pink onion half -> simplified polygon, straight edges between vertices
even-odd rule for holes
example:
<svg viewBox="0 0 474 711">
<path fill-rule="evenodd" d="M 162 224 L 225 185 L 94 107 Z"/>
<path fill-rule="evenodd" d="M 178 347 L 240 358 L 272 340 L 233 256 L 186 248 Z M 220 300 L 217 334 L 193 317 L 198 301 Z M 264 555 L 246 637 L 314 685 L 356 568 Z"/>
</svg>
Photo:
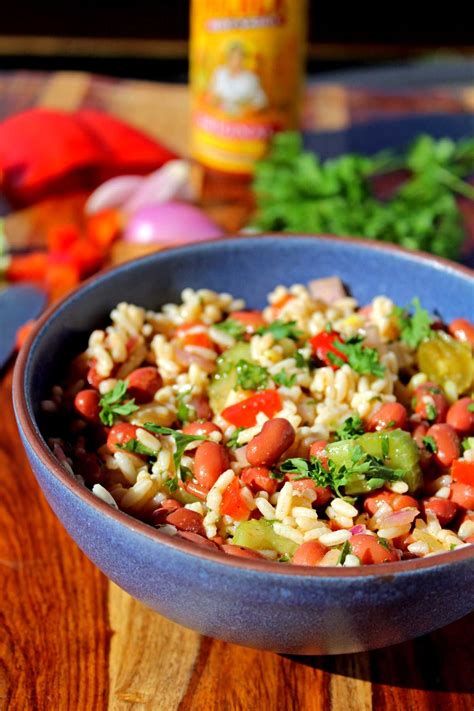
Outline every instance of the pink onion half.
<svg viewBox="0 0 474 711">
<path fill-rule="evenodd" d="M 200 209 L 186 203 L 174 202 L 165 203 L 145 206 L 137 211 L 129 220 L 125 228 L 123 238 L 126 242 L 138 244 L 150 244 L 154 243 L 169 244 L 184 244 L 209 239 L 217 238 L 223 235 L 223 231 Z"/>
<path fill-rule="evenodd" d="M 107 180 L 94 190 L 87 200 L 84 209 L 86 214 L 91 215 L 103 210 L 116 208 L 121 209 L 124 203 L 132 197 L 146 180 L 143 176 L 133 175 L 122 175 Z"/>
<path fill-rule="evenodd" d="M 127 215 L 132 215 L 145 206 L 172 201 L 179 201 L 192 202 L 197 196 L 192 186 L 190 176 L 191 167 L 189 162 L 184 160 L 171 160 L 159 169 L 147 176 L 134 193 L 124 203 L 123 210 Z"/>
</svg>

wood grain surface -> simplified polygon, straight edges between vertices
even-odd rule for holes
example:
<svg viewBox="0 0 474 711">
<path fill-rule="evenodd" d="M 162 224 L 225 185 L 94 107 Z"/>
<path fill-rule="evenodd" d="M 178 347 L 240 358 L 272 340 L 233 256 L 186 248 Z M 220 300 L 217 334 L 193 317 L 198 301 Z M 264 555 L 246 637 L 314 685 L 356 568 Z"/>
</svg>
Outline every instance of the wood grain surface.
<svg viewBox="0 0 474 711">
<path fill-rule="evenodd" d="M 16 430 L 11 399 L 12 363 L 0 377 L 0 711 L 20 711 L 376 711 L 474 711 L 474 615 L 410 643 L 368 653 L 331 657 L 295 658 L 247 649 L 201 636 L 164 619 L 143 606 L 107 580 L 79 550 L 54 517 L 32 475 Z M 185 111 L 187 98 L 182 88 L 97 80 L 85 75 L 20 75 L 12 75 L 10 85 L 0 75 L 0 109 L 5 113 L 8 101 L 11 111 L 39 103 L 71 109 L 87 101 L 111 110 L 156 134 L 156 107 L 167 105 L 168 116 L 159 118 L 161 132 Z M 237 227 L 245 211 L 244 206 L 214 208 L 221 222 L 231 228 Z M 13 230 L 23 244 L 41 240 L 41 225 L 28 231 L 28 214 L 16 218 L 25 231 Z M 341 89 L 333 92 L 332 115 L 335 123 L 350 120 L 350 112 L 341 110 L 342 97 L 347 104 L 347 92 Z M 176 148 L 184 148 L 184 130 L 177 121 Z M 132 254 L 117 250 L 113 260 L 120 261 Z"/>
</svg>

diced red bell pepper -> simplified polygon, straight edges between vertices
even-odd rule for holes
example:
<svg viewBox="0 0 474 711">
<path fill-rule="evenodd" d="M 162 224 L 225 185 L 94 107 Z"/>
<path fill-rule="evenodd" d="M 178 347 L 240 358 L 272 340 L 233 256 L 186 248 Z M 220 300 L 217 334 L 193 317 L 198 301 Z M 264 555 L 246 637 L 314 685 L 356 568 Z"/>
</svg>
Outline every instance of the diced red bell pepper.
<svg viewBox="0 0 474 711">
<path fill-rule="evenodd" d="M 250 511 L 241 493 L 241 488 L 236 477 L 232 481 L 224 491 L 222 497 L 221 508 L 221 512 L 223 515 L 227 515 L 238 521 L 247 520 L 250 514 Z"/>
<path fill-rule="evenodd" d="M 46 274 L 45 284 L 50 296 L 50 300 L 54 301 L 60 298 L 76 287 L 80 282 L 80 275 L 77 267 L 72 262 L 57 263 L 51 262 L 48 266 Z"/>
<path fill-rule="evenodd" d="M 22 255 L 13 255 L 11 258 L 6 270 L 6 280 L 12 282 L 41 282 L 44 280 L 48 263 L 48 256 L 46 252 L 37 251 Z"/>
<path fill-rule="evenodd" d="M 186 334 L 183 339 L 183 345 L 188 346 L 198 346 L 204 348 L 213 350 L 214 346 L 213 342 L 205 332 L 195 332 Z"/>
<path fill-rule="evenodd" d="M 334 363 L 328 355 L 330 353 L 345 362 L 347 362 L 347 356 L 337 349 L 337 344 L 343 342 L 342 339 L 338 333 L 334 331 L 329 332 L 323 331 L 310 339 L 310 343 L 315 356 L 329 366 L 336 370 L 341 366 Z"/>
<path fill-rule="evenodd" d="M 246 428 L 254 426 L 256 423 L 257 414 L 262 411 L 267 417 L 272 418 L 275 414 L 281 410 L 282 405 L 280 397 L 277 391 L 273 390 L 264 390 L 240 402 L 230 406 L 224 409 L 221 414 L 224 419 L 237 427 L 242 427 Z"/>
<path fill-rule="evenodd" d="M 106 251 L 118 236 L 122 228 L 122 222 L 123 218 L 120 212 L 114 209 L 107 209 L 88 217 L 86 225 L 86 234 L 89 241 L 96 245 L 104 251 Z"/>
<path fill-rule="evenodd" d="M 463 460 L 458 460 L 453 461 L 451 468 L 451 475 L 454 482 L 456 482 L 469 485 L 474 487 L 474 462 Z"/>
<path fill-rule="evenodd" d="M 47 242 L 47 247 L 49 252 L 62 252 L 67 250 L 81 239 L 81 234 L 77 225 L 73 224 L 62 224 L 60 225 L 54 225 L 48 229 L 46 238 Z"/>
</svg>

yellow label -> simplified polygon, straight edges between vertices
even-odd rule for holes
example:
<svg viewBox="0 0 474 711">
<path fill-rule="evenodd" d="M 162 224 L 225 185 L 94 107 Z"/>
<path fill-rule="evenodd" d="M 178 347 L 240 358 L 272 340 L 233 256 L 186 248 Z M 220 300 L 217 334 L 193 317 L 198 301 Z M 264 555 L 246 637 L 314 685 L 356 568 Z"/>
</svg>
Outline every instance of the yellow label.
<svg viewBox="0 0 474 711">
<path fill-rule="evenodd" d="M 304 51 L 306 12 L 306 0 L 193 0 L 191 14 L 192 153 L 197 160 L 208 167 L 232 173 L 250 174 L 256 160 L 263 156 L 273 132 L 297 127 L 299 97 Z"/>
</svg>

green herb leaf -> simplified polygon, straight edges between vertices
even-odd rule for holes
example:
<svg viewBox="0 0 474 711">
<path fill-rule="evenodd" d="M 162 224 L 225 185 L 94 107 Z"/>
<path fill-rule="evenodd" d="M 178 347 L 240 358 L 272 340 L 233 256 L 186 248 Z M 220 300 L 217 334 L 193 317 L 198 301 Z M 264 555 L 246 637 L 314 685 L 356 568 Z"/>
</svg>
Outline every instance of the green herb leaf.
<svg viewBox="0 0 474 711">
<path fill-rule="evenodd" d="M 208 438 L 198 435 L 187 435 L 167 427 L 159 426 L 152 423 L 145 423 L 142 427 L 156 434 L 160 434 L 174 437 L 176 451 L 173 456 L 174 467 L 178 476 L 180 472 L 181 460 L 187 445 L 195 441 L 204 441 Z"/>
<path fill-rule="evenodd" d="M 243 427 L 237 427 L 236 429 L 230 437 L 225 445 L 229 448 L 234 449 L 240 446 L 238 441 L 240 433 L 246 428 Z"/>
<path fill-rule="evenodd" d="M 355 416 L 350 416 L 345 420 L 343 424 L 336 432 L 336 437 L 340 440 L 354 439 L 364 434 L 365 432 L 364 425 L 362 419 L 357 415 L 353 415 Z"/>
<path fill-rule="evenodd" d="M 381 443 L 382 457 L 384 460 L 388 458 L 389 454 L 389 439 L 387 435 L 383 433 L 381 435 Z"/>
<path fill-rule="evenodd" d="M 426 414 L 428 421 L 435 421 L 437 417 L 437 410 L 436 408 L 433 404 L 429 403 L 427 404 L 426 405 Z"/>
<path fill-rule="evenodd" d="M 311 358 L 306 357 L 303 352 L 299 349 L 295 352 L 294 357 L 296 366 L 299 368 L 309 368 L 311 362 Z"/>
<path fill-rule="evenodd" d="M 273 471 L 270 471 L 270 478 L 275 480 L 280 481 L 284 478 L 285 475 L 284 472 L 271 470 Z"/>
<path fill-rule="evenodd" d="M 424 444 L 427 451 L 436 454 L 438 450 L 437 443 L 436 445 L 436 440 L 431 436 L 424 436 L 422 439 L 423 444 Z"/>
<path fill-rule="evenodd" d="M 265 389 L 268 383 L 269 377 L 268 369 L 242 359 L 237 362 L 236 370 L 237 374 L 237 386 L 244 390 L 254 390 Z"/>
<path fill-rule="evenodd" d="M 462 440 L 462 447 L 463 451 L 468 451 L 466 450 L 474 449 L 474 437 L 467 437 Z"/>
<path fill-rule="evenodd" d="M 190 393 L 192 390 L 192 388 L 188 388 L 185 392 L 178 394 L 176 399 L 178 404 L 177 413 L 177 417 L 179 421 L 183 424 L 193 421 L 196 417 L 196 412 L 195 408 L 186 403 L 184 400 Z"/>
<path fill-rule="evenodd" d="M 294 373 L 290 375 L 283 369 L 279 371 L 279 372 L 272 376 L 275 383 L 280 386 L 287 387 L 291 387 L 295 384 L 297 375 Z"/>
<path fill-rule="evenodd" d="M 120 416 L 128 416 L 139 409 L 133 398 L 125 402 L 128 385 L 126 381 L 118 380 L 113 389 L 101 397 L 99 402 L 101 409 L 99 416 L 102 423 L 107 426 L 113 426 L 116 420 Z"/>
<path fill-rule="evenodd" d="M 285 322 L 280 320 L 276 320 L 265 326 L 260 328 L 255 332 L 260 335 L 269 333 L 273 336 L 275 340 L 280 340 L 286 338 L 298 341 L 303 334 L 301 330 L 298 329 L 296 321 Z"/>
<path fill-rule="evenodd" d="M 432 319 L 428 311 L 422 308 L 419 300 L 416 296 L 411 303 L 413 307 L 413 312 L 410 316 L 409 307 L 403 308 L 396 306 L 393 312 L 396 318 L 400 332 L 400 339 L 410 347 L 416 349 L 422 341 L 428 338 L 432 335 L 431 325 Z"/>
<path fill-rule="evenodd" d="M 229 317 L 228 319 L 220 323 L 214 325 L 213 327 L 227 334 L 237 340 L 241 340 L 244 336 L 246 332 L 246 328 L 243 324 L 236 320 Z"/>
<path fill-rule="evenodd" d="M 118 448 L 129 452 L 137 454 L 144 455 L 151 458 L 156 458 L 157 452 L 147 447 L 140 442 L 136 439 L 132 439 L 123 444 L 117 444 Z"/>
<path fill-rule="evenodd" d="M 388 551 L 390 552 L 391 550 L 390 544 L 388 540 L 382 537 L 378 536 L 377 539 L 380 544 L 383 547 Z"/>
<path fill-rule="evenodd" d="M 352 548 L 348 540 L 346 540 L 341 548 L 339 557 L 337 561 L 337 565 L 341 565 L 343 566 L 347 556 L 348 555 L 352 552 Z"/>
<path fill-rule="evenodd" d="M 335 344 L 336 349 L 344 354 L 350 367 L 356 372 L 363 375 L 371 374 L 382 378 L 385 372 L 385 368 L 380 362 L 379 354 L 377 350 L 363 345 L 363 336 L 356 335 L 349 338 L 344 342 Z M 343 365 L 344 361 L 338 358 L 336 354 L 328 351 L 328 358 L 337 365 Z M 340 360 L 343 362 L 335 362 Z"/>
<path fill-rule="evenodd" d="M 468 404 L 467 409 L 470 412 L 474 412 L 474 402 L 472 402 Z"/>
</svg>

